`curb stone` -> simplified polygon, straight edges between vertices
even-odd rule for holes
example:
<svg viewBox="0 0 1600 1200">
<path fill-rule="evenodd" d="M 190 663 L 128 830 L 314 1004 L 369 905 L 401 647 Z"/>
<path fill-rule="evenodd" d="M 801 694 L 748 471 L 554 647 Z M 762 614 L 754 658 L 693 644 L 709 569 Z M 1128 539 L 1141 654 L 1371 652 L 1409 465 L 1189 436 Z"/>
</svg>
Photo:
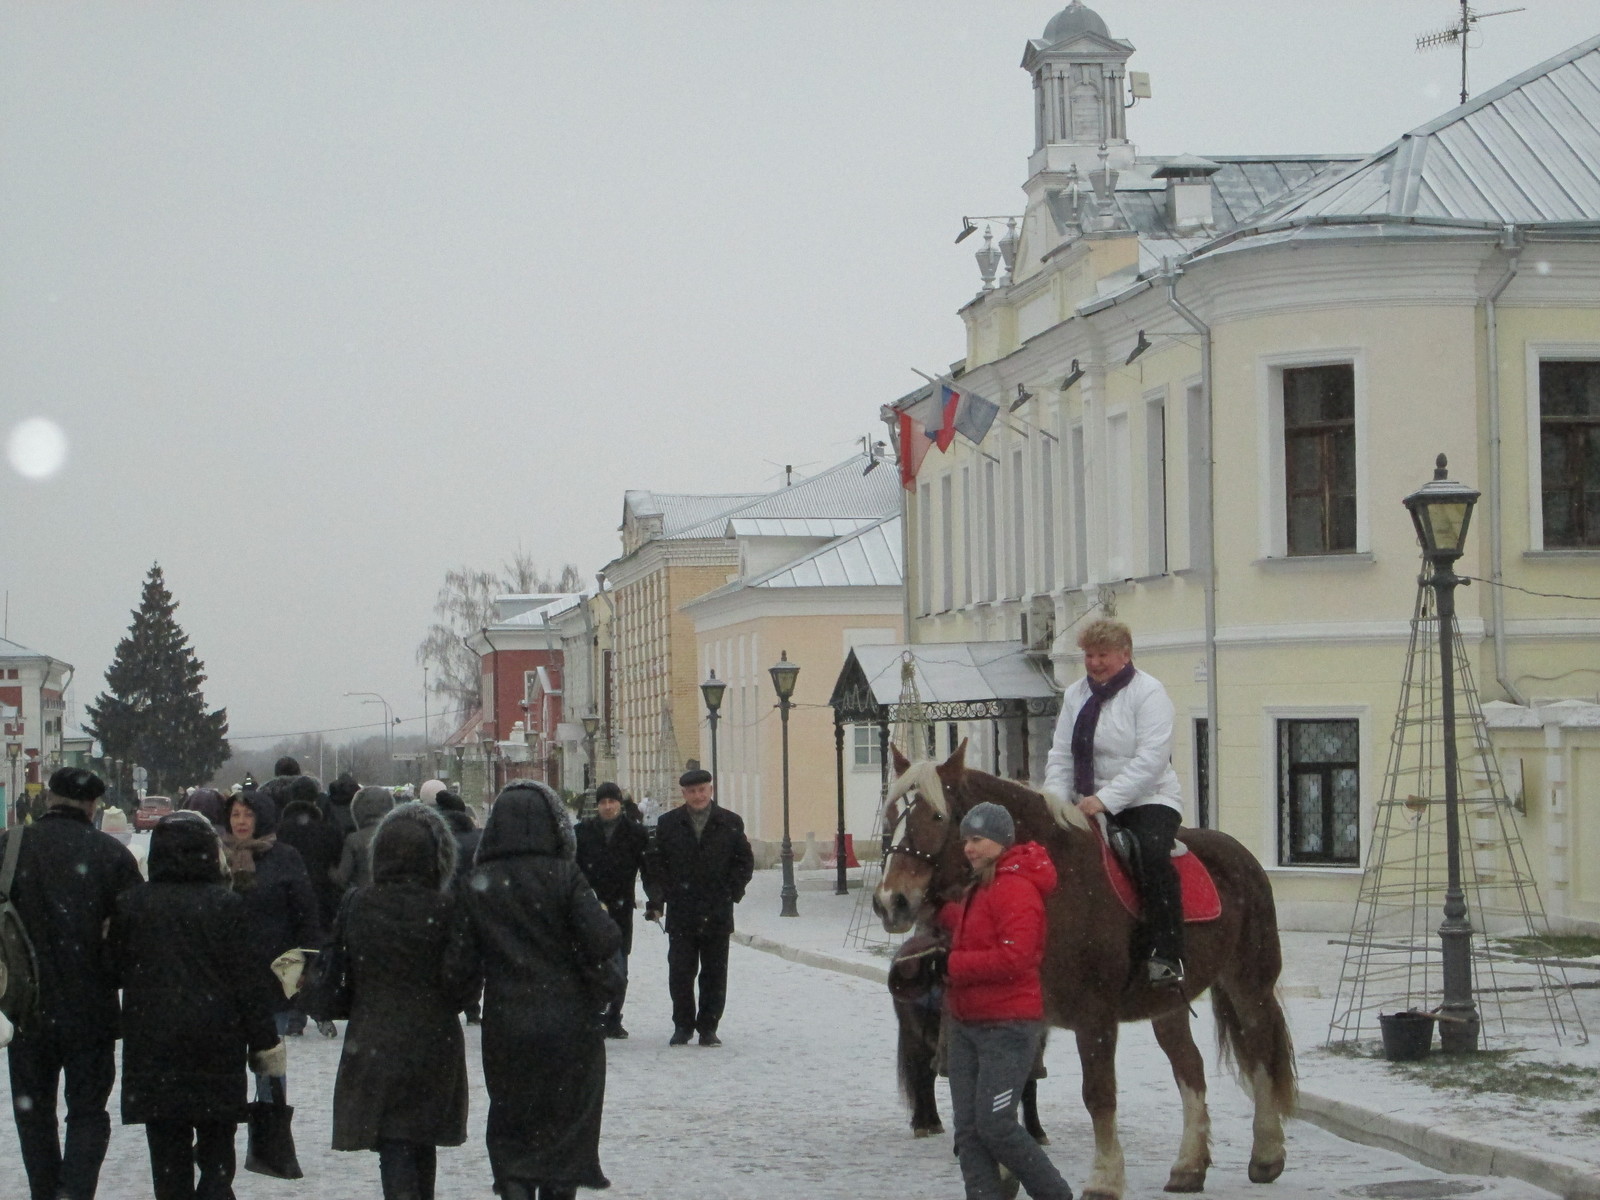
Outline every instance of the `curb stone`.
<svg viewBox="0 0 1600 1200">
<path fill-rule="evenodd" d="M 1589 1163 L 1553 1153 L 1541 1153 L 1446 1126 L 1428 1124 L 1369 1109 L 1301 1089 L 1295 1116 L 1349 1141 L 1398 1152 L 1436 1170 L 1452 1173 L 1516 1178 L 1570 1200 L 1600 1200 L 1600 1169 Z M 734 932 L 733 939 L 743 945 L 799 964 L 886 984 L 888 966 L 793 947 L 756 934 Z"/>
</svg>

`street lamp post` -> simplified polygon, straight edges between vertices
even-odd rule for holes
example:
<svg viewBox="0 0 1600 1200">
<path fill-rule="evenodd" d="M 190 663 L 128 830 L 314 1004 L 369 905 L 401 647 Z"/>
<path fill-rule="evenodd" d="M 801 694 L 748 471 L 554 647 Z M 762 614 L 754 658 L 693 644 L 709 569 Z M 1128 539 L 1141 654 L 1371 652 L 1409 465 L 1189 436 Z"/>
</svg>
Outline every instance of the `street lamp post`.
<svg viewBox="0 0 1600 1200">
<path fill-rule="evenodd" d="M 495 738 L 493 730 L 488 725 L 481 725 L 479 733 L 480 745 L 483 754 L 487 801 L 492 802 L 497 792 L 497 782 L 495 778 L 494 759 Z"/>
<path fill-rule="evenodd" d="M 836 858 L 836 872 L 835 895 L 848 895 L 846 840 L 844 776 L 844 726 L 836 710 L 834 724 L 836 773 L 837 819 L 835 854 Z"/>
<path fill-rule="evenodd" d="M 9 825 L 15 815 L 20 822 L 20 808 L 17 804 L 20 787 L 17 782 L 18 774 L 18 764 L 23 748 L 22 741 L 7 741 L 6 752 L 10 767 L 7 811 L 4 822 Z"/>
<path fill-rule="evenodd" d="M 598 715 L 591 713 L 581 718 L 589 771 L 588 786 L 593 787 L 598 785 L 597 758 L 597 736 L 600 723 Z"/>
<path fill-rule="evenodd" d="M 1468 1053 L 1477 1050 L 1480 1022 L 1473 996 L 1471 965 L 1471 927 L 1461 883 L 1461 857 L 1454 685 L 1454 590 L 1461 581 L 1452 568 L 1463 552 L 1472 509 L 1480 493 L 1448 479 L 1446 455 L 1438 455 L 1434 479 L 1404 500 L 1431 570 L 1425 581 L 1434 588 L 1439 636 L 1446 821 L 1447 884 L 1439 933 L 1441 941 L 1443 998 L 1440 1027 L 1441 1049 L 1447 1053 Z"/>
<path fill-rule="evenodd" d="M 797 892 L 794 875 L 793 851 L 790 828 L 789 716 L 799 668 L 788 661 L 786 651 L 782 651 L 779 663 L 768 669 L 778 697 L 782 732 L 782 784 L 783 834 L 781 846 L 782 882 L 780 917 L 798 917 Z"/>
<path fill-rule="evenodd" d="M 385 748 L 388 764 L 385 769 L 385 778 L 392 782 L 393 774 L 393 727 L 395 723 L 392 708 L 382 696 L 374 692 L 346 692 L 345 697 L 369 697 L 383 706 L 385 714 Z"/>
<path fill-rule="evenodd" d="M 726 683 L 717 679 L 714 669 L 711 669 L 707 679 L 700 686 L 707 712 L 710 733 L 711 765 L 713 796 L 720 800 L 719 787 L 718 752 L 717 733 L 720 707 L 725 693 Z"/>
</svg>

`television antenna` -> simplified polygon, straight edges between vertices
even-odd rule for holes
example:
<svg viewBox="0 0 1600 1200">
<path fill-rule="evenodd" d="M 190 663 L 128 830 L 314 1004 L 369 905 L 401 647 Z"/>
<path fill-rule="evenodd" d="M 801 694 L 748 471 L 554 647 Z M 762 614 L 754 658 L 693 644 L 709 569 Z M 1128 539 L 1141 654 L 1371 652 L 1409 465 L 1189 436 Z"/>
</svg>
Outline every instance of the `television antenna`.
<svg viewBox="0 0 1600 1200">
<path fill-rule="evenodd" d="M 1491 17 L 1525 11 L 1524 7 L 1513 8 L 1488 12 L 1477 12 L 1469 7 L 1469 0 L 1460 0 L 1461 16 L 1453 25 L 1418 38 L 1415 49 L 1419 52 L 1459 43 L 1461 55 L 1461 80 L 1460 103 L 1465 104 L 1468 99 L 1468 60 L 1469 36 L 1475 29 L 1478 22 Z"/>
</svg>

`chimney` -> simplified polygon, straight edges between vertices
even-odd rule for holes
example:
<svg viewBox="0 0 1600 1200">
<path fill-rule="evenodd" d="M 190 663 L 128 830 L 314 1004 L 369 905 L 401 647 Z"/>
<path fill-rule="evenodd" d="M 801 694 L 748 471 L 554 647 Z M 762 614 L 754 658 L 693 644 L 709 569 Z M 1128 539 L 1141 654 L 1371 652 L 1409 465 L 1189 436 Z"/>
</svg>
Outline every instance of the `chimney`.
<svg viewBox="0 0 1600 1200">
<path fill-rule="evenodd" d="M 1214 226 L 1213 194 L 1210 177 L 1222 169 L 1220 164 L 1189 154 L 1182 154 L 1166 161 L 1152 173 L 1153 177 L 1166 180 L 1167 220 L 1174 232 L 1198 232 Z"/>
</svg>

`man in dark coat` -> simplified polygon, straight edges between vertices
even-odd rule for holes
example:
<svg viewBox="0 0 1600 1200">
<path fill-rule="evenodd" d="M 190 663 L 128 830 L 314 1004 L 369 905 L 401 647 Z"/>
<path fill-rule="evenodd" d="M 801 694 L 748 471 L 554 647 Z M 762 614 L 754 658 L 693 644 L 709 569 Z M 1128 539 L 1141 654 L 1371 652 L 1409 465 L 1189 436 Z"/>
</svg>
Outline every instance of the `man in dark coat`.
<svg viewBox="0 0 1600 1200">
<path fill-rule="evenodd" d="M 459 891 L 472 922 L 485 979 L 482 1057 L 489 1100 L 486 1142 L 497 1193 L 506 1200 L 573 1198 L 577 1187 L 602 1189 L 610 1185 L 599 1167 L 598 1144 L 603 1111 L 606 1057 L 600 1017 L 610 996 L 600 977 L 620 948 L 620 934 L 575 864 L 575 841 L 563 803 L 548 786 L 531 780 L 513 780 L 499 795 L 489 814 L 473 870 Z"/>
<path fill-rule="evenodd" d="M 713 803 L 711 773 L 692 769 L 679 778 L 684 804 L 660 816 L 646 871 L 647 919 L 656 920 L 664 905 L 669 943 L 669 989 L 672 997 L 674 1032 L 669 1045 L 686 1045 L 697 1030 L 701 1046 L 721 1046 L 717 1031 L 724 1009 L 729 938 L 733 930 L 733 906 L 742 899 L 753 873 L 753 856 L 740 816 Z M 699 977 L 699 1004 L 695 1003 L 695 979 Z"/>
<path fill-rule="evenodd" d="M 331 820 L 345 838 L 357 828 L 351 809 L 352 801 L 361 788 L 357 780 L 349 772 L 345 772 L 333 781 L 328 788 L 328 807 Z"/>
<path fill-rule="evenodd" d="M 1 837 L 22 837 L 11 894 L 37 954 L 40 1014 L 33 1028 L 19 1029 L 8 1050 L 13 1108 L 32 1200 L 92 1200 L 111 1133 L 106 1104 L 115 1078 L 115 1046 L 119 1022 L 118 982 L 103 936 L 120 894 L 142 882 L 134 856 L 116 839 L 93 828 L 91 822 L 96 800 L 106 792 L 103 780 L 81 768 L 62 768 L 48 780 L 48 810 L 36 823 Z M 65 1075 L 66 1135 L 63 1149 L 56 1116 L 58 1084 Z"/>
<path fill-rule="evenodd" d="M 283 997 L 275 976 L 250 949 L 243 901 L 227 889 L 221 866 L 217 834 L 199 812 L 181 812 L 161 819 L 150 837 L 149 882 L 122 895 L 109 935 L 124 991 L 122 1099 L 123 1124 L 145 1124 L 156 1200 L 168 1197 L 230 1197 L 235 1168 L 235 1131 L 247 1110 L 246 1061 L 273 1074 L 283 1074 L 285 1057 L 272 1015 Z"/>
<path fill-rule="evenodd" d="M 594 791 L 598 814 L 579 823 L 576 829 L 577 863 L 622 935 L 621 962 L 624 990 L 607 1010 L 605 1031 L 607 1038 L 625 1038 L 629 1036 L 621 1021 L 627 974 L 627 956 L 632 953 L 633 913 L 636 906 L 636 881 L 644 866 L 649 838 L 642 826 L 623 815 L 623 798 L 617 783 L 602 782 Z"/>
<path fill-rule="evenodd" d="M 304 862 L 317 900 L 320 922 L 325 929 L 332 925 L 343 891 L 334 876 L 342 855 L 344 838 L 337 826 L 326 820 L 319 802 L 320 791 L 316 778 L 304 775 L 287 778 L 284 794 L 288 799 L 279 816 L 279 840 L 296 848 Z"/>
</svg>

